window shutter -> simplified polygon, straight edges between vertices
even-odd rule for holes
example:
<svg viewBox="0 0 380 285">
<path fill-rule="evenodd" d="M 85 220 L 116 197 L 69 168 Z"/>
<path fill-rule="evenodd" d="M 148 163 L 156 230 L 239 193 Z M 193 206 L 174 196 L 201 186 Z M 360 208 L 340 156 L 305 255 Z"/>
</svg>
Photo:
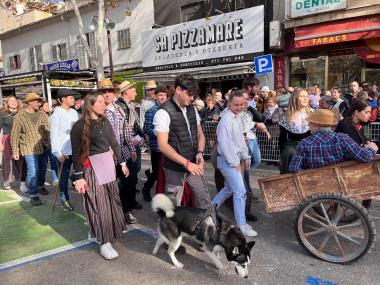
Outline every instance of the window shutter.
<svg viewBox="0 0 380 285">
<path fill-rule="evenodd" d="M 57 47 L 58 46 L 54 45 L 52 47 L 52 61 L 57 61 Z"/>
</svg>

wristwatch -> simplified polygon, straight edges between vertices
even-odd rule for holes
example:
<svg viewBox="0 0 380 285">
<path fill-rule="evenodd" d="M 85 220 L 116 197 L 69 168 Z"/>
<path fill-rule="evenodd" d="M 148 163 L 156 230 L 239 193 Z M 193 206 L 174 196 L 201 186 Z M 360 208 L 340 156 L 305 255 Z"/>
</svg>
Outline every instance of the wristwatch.
<svg viewBox="0 0 380 285">
<path fill-rule="evenodd" d="M 197 154 L 201 153 L 203 157 L 204 153 L 203 151 L 198 151 Z"/>
</svg>

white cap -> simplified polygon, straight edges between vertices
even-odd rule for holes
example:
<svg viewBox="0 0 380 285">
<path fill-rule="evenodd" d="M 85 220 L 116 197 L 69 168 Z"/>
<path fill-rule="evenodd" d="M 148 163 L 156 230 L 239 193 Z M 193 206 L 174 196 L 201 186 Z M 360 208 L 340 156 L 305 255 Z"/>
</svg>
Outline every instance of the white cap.
<svg viewBox="0 0 380 285">
<path fill-rule="evenodd" d="M 263 86 L 260 91 L 265 92 L 270 92 L 270 88 L 267 86 Z"/>
</svg>

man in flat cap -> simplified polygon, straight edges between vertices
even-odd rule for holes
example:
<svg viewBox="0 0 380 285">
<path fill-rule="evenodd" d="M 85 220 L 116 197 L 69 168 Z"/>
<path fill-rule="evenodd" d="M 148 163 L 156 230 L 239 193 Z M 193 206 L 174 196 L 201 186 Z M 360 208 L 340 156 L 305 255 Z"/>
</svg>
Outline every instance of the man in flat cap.
<svg viewBox="0 0 380 285">
<path fill-rule="evenodd" d="M 44 188 L 43 184 L 45 180 L 46 166 L 43 162 L 47 152 L 50 147 L 50 134 L 48 118 L 40 108 L 42 98 L 37 93 L 28 93 L 23 103 L 27 104 L 26 108 L 19 111 L 14 118 L 14 121 L 11 133 L 11 141 L 12 155 L 14 160 L 20 160 L 20 154 L 24 157 L 27 165 L 27 183 L 29 188 L 30 204 L 36 206 L 43 204 L 39 198 L 39 194 L 46 195 L 49 193 Z"/>
<path fill-rule="evenodd" d="M 51 141 L 52 153 L 58 160 L 61 169 L 59 182 L 60 197 L 63 209 L 66 211 L 73 211 L 68 192 L 68 182 L 72 161 L 72 152 L 70 136 L 70 132 L 74 123 L 78 120 L 78 113 L 73 107 L 75 103 L 75 97 L 79 97 L 81 95 L 72 89 L 59 89 L 57 93 L 57 101 L 59 106 L 55 108 L 50 120 L 51 126 Z"/>
</svg>

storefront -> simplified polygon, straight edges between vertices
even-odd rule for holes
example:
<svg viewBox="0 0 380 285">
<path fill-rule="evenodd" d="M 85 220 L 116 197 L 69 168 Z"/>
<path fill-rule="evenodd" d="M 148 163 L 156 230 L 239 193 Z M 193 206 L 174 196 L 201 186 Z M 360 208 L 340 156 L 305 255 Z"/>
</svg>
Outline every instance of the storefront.
<svg viewBox="0 0 380 285">
<path fill-rule="evenodd" d="M 377 15 L 354 18 L 311 25 L 295 28 L 294 37 L 288 37 L 287 44 L 287 50 L 289 58 L 289 86 L 297 86 L 306 87 L 317 84 L 326 89 L 336 86 L 347 89 L 351 81 L 365 82 L 378 85 L 380 84 L 380 14 Z"/>
<path fill-rule="evenodd" d="M 52 99 L 55 98 L 57 90 L 68 88 L 76 90 L 81 93 L 85 94 L 91 91 L 96 90 L 97 86 L 96 79 L 96 74 L 92 71 L 74 71 L 62 68 L 49 68 L 52 64 L 44 65 L 44 70 L 36 72 L 0 77 L 0 97 L 1 103 L 3 98 L 12 95 L 20 99 L 23 99 L 27 93 L 34 92 L 38 94 L 43 98 L 48 101 L 50 106 L 52 105 Z"/>
<path fill-rule="evenodd" d="M 143 32 L 141 38 L 142 45 L 143 73 L 132 76 L 134 80 L 142 81 L 153 79 L 161 83 L 172 84 L 175 76 L 181 73 L 190 73 L 199 80 L 202 98 L 214 86 L 224 92 L 233 87 L 240 87 L 243 79 L 254 72 L 252 65 L 254 57 L 264 52 L 264 5 L 192 21 Z M 266 77 L 261 77 L 264 84 L 269 81 Z"/>
</svg>

